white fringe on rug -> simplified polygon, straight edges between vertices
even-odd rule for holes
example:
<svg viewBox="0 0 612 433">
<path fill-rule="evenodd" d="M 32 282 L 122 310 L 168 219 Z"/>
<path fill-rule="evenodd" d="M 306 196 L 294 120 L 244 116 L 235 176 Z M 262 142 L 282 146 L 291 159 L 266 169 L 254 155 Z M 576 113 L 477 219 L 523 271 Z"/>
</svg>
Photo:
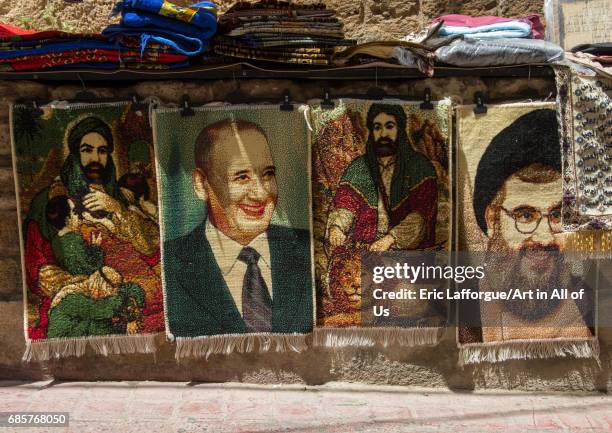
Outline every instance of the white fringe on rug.
<svg viewBox="0 0 612 433">
<path fill-rule="evenodd" d="M 472 344 L 459 347 L 459 365 L 473 364 L 487 362 L 491 363 L 502 362 L 507 360 L 540 359 L 558 357 L 593 358 L 600 364 L 599 355 L 600 351 L 598 339 L 595 338 L 586 340 L 571 340 L 567 339 L 559 340 L 541 340 L 529 341 L 525 340 L 510 342 Z"/>
<path fill-rule="evenodd" d="M 372 347 L 376 345 L 382 345 L 382 347 L 387 347 L 392 344 L 396 344 L 408 347 L 412 346 L 427 345 L 436 345 L 439 341 L 442 328 L 438 327 L 418 328 L 402 328 L 398 327 L 388 328 L 372 328 L 350 327 L 348 328 L 315 328 L 313 336 L 313 346 L 331 348 L 354 347 Z"/>
<path fill-rule="evenodd" d="M 306 340 L 306 334 L 288 334 L 277 333 L 273 334 L 235 334 L 197 337 L 192 338 L 176 337 L 176 349 L 175 356 L 177 360 L 182 358 L 195 357 L 208 359 L 210 355 L 217 354 L 230 354 L 234 352 L 247 353 L 255 351 L 256 345 L 260 353 L 272 351 L 273 346 L 276 352 L 301 352 L 307 349 Z"/>
<path fill-rule="evenodd" d="M 161 334 L 149 334 L 145 335 L 123 335 L 103 336 L 72 338 L 56 338 L 48 340 L 38 341 L 26 341 L 26 350 L 22 359 L 27 362 L 36 361 L 45 361 L 54 358 L 63 358 L 73 356 L 79 357 L 84 355 L 88 347 L 96 354 L 107 356 L 111 354 L 120 354 L 151 353 L 155 352 L 155 336 Z"/>
</svg>

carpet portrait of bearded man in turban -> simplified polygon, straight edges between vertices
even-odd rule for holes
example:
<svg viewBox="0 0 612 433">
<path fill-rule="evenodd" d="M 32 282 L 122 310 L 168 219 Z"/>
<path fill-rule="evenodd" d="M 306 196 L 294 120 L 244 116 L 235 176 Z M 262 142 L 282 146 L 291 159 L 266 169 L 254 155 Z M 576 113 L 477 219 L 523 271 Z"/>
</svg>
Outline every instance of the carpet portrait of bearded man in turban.
<svg viewBox="0 0 612 433">
<path fill-rule="evenodd" d="M 30 324 L 28 331 L 31 339 L 138 333 L 143 329 L 142 311 L 146 308 L 145 299 L 159 291 L 159 277 L 153 269 L 159 260 L 159 231 L 156 223 L 135 210 L 117 180 L 117 169 L 115 163 L 116 139 L 111 125 L 100 117 L 90 114 L 82 114 L 67 125 L 63 142 L 68 151 L 60 170 L 49 186 L 38 192 L 32 199 L 23 224 L 26 283 L 30 293 L 40 298 L 36 323 Z"/>
<path fill-rule="evenodd" d="M 334 198 L 334 210 L 330 213 L 327 224 L 328 241 L 333 249 L 351 242 L 368 244 L 371 251 L 386 251 L 392 249 L 420 249 L 433 246 L 435 242 L 435 226 L 438 196 L 436 173 L 428 158 L 415 150 L 409 142 L 406 129 L 407 119 L 403 108 L 399 105 L 385 104 L 372 104 L 368 111 L 366 121 L 368 132 L 365 154 L 352 161 L 343 174 Z"/>
</svg>

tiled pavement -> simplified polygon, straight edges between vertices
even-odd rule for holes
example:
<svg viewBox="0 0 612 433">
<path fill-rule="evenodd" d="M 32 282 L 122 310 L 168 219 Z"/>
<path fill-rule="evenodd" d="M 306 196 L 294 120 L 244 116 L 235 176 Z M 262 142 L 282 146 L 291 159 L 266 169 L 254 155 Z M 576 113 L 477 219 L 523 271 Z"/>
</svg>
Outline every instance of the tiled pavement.
<svg viewBox="0 0 612 433">
<path fill-rule="evenodd" d="M 62 411 L 70 413 L 70 428 L 0 428 L 0 432 L 31 433 L 45 432 L 56 433 L 141 433 L 169 432 L 180 433 L 203 432 L 287 432 L 291 433 L 362 432 L 435 432 L 470 433 L 513 432 L 612 432 L 612 397 L 600 394 L 530 394 L 505 392 L 453 393 L 448 391 L 344 384 L 331 384 L 315 387 L 289 385 L 271 386 L 236 384 L 199 384 L 144 382 L 48 383 L 16 383 L 0 382 L 0 411 Z"/>
</svg>

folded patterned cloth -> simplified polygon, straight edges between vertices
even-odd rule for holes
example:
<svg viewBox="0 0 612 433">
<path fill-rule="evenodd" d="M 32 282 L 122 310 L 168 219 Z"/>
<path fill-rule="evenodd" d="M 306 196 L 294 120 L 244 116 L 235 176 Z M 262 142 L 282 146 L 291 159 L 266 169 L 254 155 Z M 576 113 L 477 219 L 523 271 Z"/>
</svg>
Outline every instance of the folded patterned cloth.
<svg viewBox="0 0 612 433">
<path fill-rule="evenodd" d="M 544 39 L 544 26 L 539 15 L 535 14 L 514 18 L 510 18 L 495 16 L 483 16 L 475 17 L 458 14 L 450 14 L 448 15 L 440 16 L 432 21 L 432 24 L 443 22 L 445 26 L 456 27 L 469 27 L 471 28 L 484 26 L 494 24 L 515 21 L 525 22 L 531 26 L 533 39 Z"/>
<path fill-rule="evenodd" d="M 401 64 L 405 66 L 416 67 L 424 74 L 428 76 L 433 76 L 434 58 L 433 50 L 421 44 L 417 43 L 402 41 L 381 41 L 379 42 L 371 42 L 351 47 L 335 55 L 333 60 L 335 65 L 342 66 L 369 63 L 372 61 L 381 61 Z"/>
<path fill-rule="evenodd" d="M 265 51 L 272 53 L 280 53 L 291 52 L 295 53 L 318 54 L 333 55 L 336 51 L 335 47 L 325 46 L 315 46 L 311 44 L 311 46 L 305 45 L 300 45 L 286 46 L 282 45 L 278 46 L 265 46 Z M 214 47 L 221 46 L 229 47 L 239 49 L 263 49 L 261 48 L 247 46 L 239 40 L 222 36 L 217 36 L 214 40 Z"/>
<path fill-rule="evenodd" d="M 276 26 L 270 26 L 268 27 L 262 27 L 250 28 L 236 29 L 227 34 L 229 36 L 244 36 L 242 35 L 262 36 L 278 34 L 289 35 L 310 35 L 343 38 L 343 30 L 332 30 L 316 28 L 299 28 L 293 27 L 289 28 Z"/>
<path fill-rule="evenodd" d="M 215 51 L 226 51 L 239 54 L 244 54 L 246 57 L 252 55 L 262 55 L 279 58 L 302 58 L 317 59 L 329 61 L 331 60 L 331 55 L 323 53 L 300 51 L 300 49 L 279 49 L 275 48 L 257 49 L 252 49 L 223 44 L 215 44 Z"/>
<path fill-rule="evenodd" d="M 53 31 L 39 31 L 24 33 L 19 33 L 19 31 L 12 33 L 7 31 L 8 27 L 2 24 L 0 27 L 0 43 L 2 46 L 19 47 L 23 44 L 38 45 L 55 42 L 64 42 L 84 40 L 99 40 L 104 41 L 107 39 L 100 34 L 86 33 L 70 33 L 52 30 Z"/>
<path fill-rule="evenodd" d="M 605 55 L 601 56 L 597 56 L 593 59 L 603 64 L 612 64 L 612 55 Z"/>
<path fill-rule="evenodd" d="M 218 54 L 234 57 L 259 60 L 280 63 L 319 65 L 329 65 L 331 62 L 331 56 L 314 53 L 298 53 L 271 51 L 264 49 L 260 49 L 238 48 L 220 44 L 214 46 L 214 52 Z"/>
<path fill-rule="evenodd" d="M 317 65 L 328 65 L 331 61 L 331 57 L 339 47 L 355 46 L 355 41 L 344 38 L 343 25 L 337 17 L 335 11 L 327 8 L 324 4 L 302 4 L 272 0 L 263 0 L 256 3 L 241 2 L 234 5 L 223 15 L 219 17 L 219 31 L 214 42 L 213 51 L 218 54 L 234 57 L 286 63 L 299 63 Z M 298 52 L 294 49 L 311 50 Z"/>
<path fill-rule="evenodd" d="M 324 3 L 303 4 L 290 1 L 263 0 L 254 3 L 250 3 L 245 1 L 240 1 L 236 3 L 220 17 L 220 22 L 227 20 L 231 20 L 237 17 L 270 16 L 309 17 L 323 18 L 324 17 L 333 17 L 335 14 L 335 10 L 327 9 Z"/>
<path fill-rule="evenodd" d="M 206 1 L 197 3 L 189 7 L 182 7 L 165 0 L 121 0 L 113 9 L 112 15 L 116 15 L 128 10 L 139 11 L 167 18 L 186 23 L 205 30 L 211 29 L 216 29 L 216 7 L 214 3 Z"/>
<path fill-rule="evenodd" d="M 31 30 L 24 29 L 4 23 L 0 23 L 0 37 L 15 36 L 31 34 L 36 33 L 35 31 Z"/>
<path fill-rule="evenodd" d="M 489 39 L 516 38 L 527 38 L 531 36 L 531 27 L 529 24 L 519 21 L 507 21 L 509 22 L 497 23 L 476 27 L 452 26 L 444 25 L 440 30 L 440 35 L 443 36 L 462 35 L 467 38 Z"/>
<path fill-rule="evenodd" d="M 72 50 L 77 50 L 98 49 L 103 50 L 118 51 L 117 47 L 109 41 L 93 40 L 75 40 L 58 43 L 46 44 L 36 47 L 32 47 L 25 49 L 0 51 L 0 60 L 7 59 L 18 58 L 28 56 L 36 56 L 60 53 Z"/>
<path fill-rule="evenodd" d="M 84 69 L 121 70 L 167 70 L 176 69 L 189 66 L 190 65 L 189 61 L 174 62 L 168 63 L 129 62 L 124 61 L 122 62 L 90 63 L 78 63 L 60 66 L 55 66 L 53 70 L 67 70 Z"/>
<path fill-rule="evenodd" d="M 144 45 L 140 34 L 134 35 L 123 34 L 121 38 L 110 39 L 108 35 L 94 34 L 76 34 L 54 31 L 49 31 L 21 34 L 17 31 L 11 30 L 11 35 L 6 31 L 4 36 L 0 36 L 0 70 L 11 71 L 45 70 L 55 68 L 80 67 L 85 64 L 92 68 L 98 67 L 108 69 L 111 63 L 117 68 L 126 68 L 138 64 L 179 65 L 187 60 L 186 49 L 195 49 L 202 50 L 204 43 L 197 39 L 183 41 L 179 44 L 171 40 L 158 39 L 148 39 Z"/>
<path fill-rule="evenodd" d="M 219 17 L 218 26 L 219 32 L 224 34 L 238 27 L 246 27 L 254 25 L 268 24 L 289 25 L 298 25 L 311 27 L 318 26 L 343 27 L 343 24 L 334 16 L 279 16 L 275 15 L 255 16 L 228 16 L 227 14 Z"/>
<path fill-rule="evenodd" d="M 302 36 L 287 36 L 283 35 L 276 38 L 265 39 L 261 38 L 246 38 L 241 40 L 245 46 L 253 48 L 282 47 L 306 47 L 329 46 L 335 47 L 344 46 L 353 46 L 356 42 L 352 40 L 325 38 Z"/>
<path fill-rule="evenodd" d="M 581 44 L 573 47 L 571 50 L 572 53 L 581 52 L 591 54 L 598 56 L 608 56 L 612 55 L 612 42 L 607 42 L 604 43 Z"/>
<path fill-rule="evenodd" d="M 600 75 L 608 79 L 612 80 L 612 65 L 608 63 L 597 60 L 599 57 L 592 54 L 586 53 L 580 51 L 575 53 L 569 52 L 565 52 L 565 59 L 573 64 L 577 64 L 582 67 L 586 67 L 597 75 Z"/>
<path fill-rule="evenodd" d="M 468 67 L 481 67 L 529 64 L 553 63 L 563 60 L 564 52 L 562 48 L 549 42 L 541 40 L 515 38 L 511 39 L 483 40 L 479 39 L 458 39 L 447 45 L 436 49 L 436 61 L 455 66 Z"/>
<path fill-rule="evenodd" d="M 33 55 L 25 55 L 8 58 L 0 58 L 0 71 L 21 71 L 44 70 L 60 67 L 63 68 L 76 65 L 88 64 L 90 68 L 97 68 L 100 64 L 106 70 L 108 64 L 114 64 L 116 69 L 117 67 L 138 64 L 169 64 L 182 63 L 187 60 L 187 56 L 174 54 L 145 52 L 143 57 L 139 51 L 124 51 L 120 52 L 115 49 L 75 49 L 52 53 Z"/>
</svg>

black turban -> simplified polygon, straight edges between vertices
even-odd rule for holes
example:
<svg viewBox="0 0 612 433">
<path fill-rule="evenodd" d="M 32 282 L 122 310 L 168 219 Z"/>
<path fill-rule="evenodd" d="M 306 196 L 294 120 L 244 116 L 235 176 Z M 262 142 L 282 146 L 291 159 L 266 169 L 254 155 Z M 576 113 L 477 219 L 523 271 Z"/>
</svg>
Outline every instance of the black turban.
<svg viewBox="0 0 612 433">
<path fill-rule="evenodd" d="M 486 209 L 495 197 L 509 177 L 525 167 L 538 163 L 544 165 L 561 172 L 561 150 L 556 113 L 553 109 L 538 109 L 520 117 L 493 138 L 480 160 L 476 174 L 473 201 L 473 206 L 477 222 L 482 231 L 486 233 L 487 229 L 485 214 Z"/>
</svg>

